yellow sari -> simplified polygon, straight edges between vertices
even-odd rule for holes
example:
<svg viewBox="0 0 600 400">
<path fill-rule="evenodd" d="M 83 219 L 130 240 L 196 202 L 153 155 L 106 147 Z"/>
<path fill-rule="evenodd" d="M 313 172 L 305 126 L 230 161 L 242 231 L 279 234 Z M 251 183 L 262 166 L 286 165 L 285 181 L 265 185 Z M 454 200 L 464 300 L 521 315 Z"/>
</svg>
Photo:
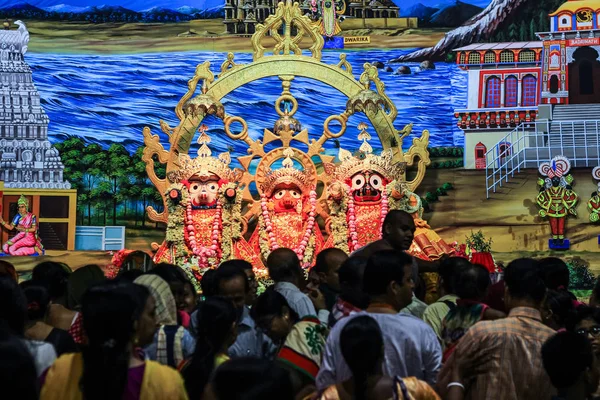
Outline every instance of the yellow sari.
<svg viewBox="0 0 600 400">
<path fill-rule="evenodd" d="M 83 359 L 80 353 L 62 355 L 49 369 L 40 395 L 40 400 L 82 400 L 83 396 L 79 385 L 83 369 Z M 164 399 L 181 400 L 188 400 L 183 380 L 176 370 L 153 361 L 145 361 L 145 367 L 140 394 L 140 399 L 147 400 L 160 400 Z"/>
</svg>

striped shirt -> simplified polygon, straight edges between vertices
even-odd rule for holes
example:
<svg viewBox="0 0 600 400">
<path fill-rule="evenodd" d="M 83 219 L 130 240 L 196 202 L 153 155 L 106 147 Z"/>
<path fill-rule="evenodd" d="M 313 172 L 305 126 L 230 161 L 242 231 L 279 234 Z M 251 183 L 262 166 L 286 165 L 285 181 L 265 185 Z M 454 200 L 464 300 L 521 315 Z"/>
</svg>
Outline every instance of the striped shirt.
<svg viewBox="0 0 600 400">
<path fill-rule="evenodd" d="M 443 392 L 451 376 L 451 371 L 458 358 L 467 374 L 464 378 L 466 390 L 464 399 L 524 400 L 537 399 L 550 399 L 555 391 L 543 367 L 541 349 L 545 341 L 556 332 L 544 325 L 539 310 L 527 307 L 516 307 L 511 310 L 507 318 L 493 321 L 481 321 L 472 326 L 459 342 L 454 353 L 442 369 L 439 388 Z"/>
</svg>

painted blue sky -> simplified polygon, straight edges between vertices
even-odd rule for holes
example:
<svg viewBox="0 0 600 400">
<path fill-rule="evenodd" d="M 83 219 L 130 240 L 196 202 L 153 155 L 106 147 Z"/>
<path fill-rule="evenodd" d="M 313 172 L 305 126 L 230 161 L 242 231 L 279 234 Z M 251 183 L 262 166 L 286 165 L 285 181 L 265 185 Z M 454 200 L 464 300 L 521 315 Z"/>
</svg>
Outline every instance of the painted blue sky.
<svg viewBox="0 0 600 400">
<path fill-rule="evenodd" d="M 172 9 L 176 9 L 183 6 L 188 6 L 200 9 L 209 9 L 224 3 L 224 0 L 20 0 L 0 0 L 0 7 L 5 7 L 13 5 L 18 2 L 26 2 L 40 8 L 45 8 L 62 5 L 74 7 L 101 6 L 102 5 L 122 6 L 136 11 L 145 10 L 154 7 L 163 7 Z M 427 6 L 437 6 L 444 5 L 453 2 L 453 0 L 394 0 L 402 9 L 409 8 L 418 3 L 421 3 Z M 462 1 L 484 7 L 492 0 L 460 0 Z"/>
</svg>

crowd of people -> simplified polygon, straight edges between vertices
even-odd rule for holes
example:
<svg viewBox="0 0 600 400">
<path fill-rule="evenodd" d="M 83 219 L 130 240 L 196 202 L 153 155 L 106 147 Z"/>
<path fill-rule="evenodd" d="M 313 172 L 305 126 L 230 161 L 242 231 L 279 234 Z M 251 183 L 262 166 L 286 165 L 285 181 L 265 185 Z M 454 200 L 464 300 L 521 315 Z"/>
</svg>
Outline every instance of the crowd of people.
<svg viewBox="0 0 600 400">
<path fill-rule="evenodd" d="M 292 249 L 278 248 L 265 261 L 273 284 L 260 293 L 251 264 L 242 260 L 229 260 L 204 274 L 198 294 L 182 269 L 165 264 L 123 269 L 108 280 L 99 266 L 89 265 L 72 272 L 66 264 L 45 261 L 34 267 L 31 280 L 19 283 L 15 270 L 8 262 L 0 260 L 0 376 L 3 399 L 93 399 L 312 400 L 365 400 L 504 399 L 585 400 L 600 395 L 600 326 L 599 289 L 595 291 L 588 305 L 581 303 L 569 290 L 569 269 L 560 258 L 517 259 L 508 264 L 501 279 L 493 283 L 486 268 L 459 257 L 447 257 L 425 266 L 406 253 L 415 229 L 410 214 L 390 211 L 383 224 L 383 238 L 349 256 L 339 249 L 326 249 L 317 256 L 315 265 L 306 274 Z M 439 274 L 435 303 L 425 304 L 419 274 L 425 269 Z"/>
</svg>

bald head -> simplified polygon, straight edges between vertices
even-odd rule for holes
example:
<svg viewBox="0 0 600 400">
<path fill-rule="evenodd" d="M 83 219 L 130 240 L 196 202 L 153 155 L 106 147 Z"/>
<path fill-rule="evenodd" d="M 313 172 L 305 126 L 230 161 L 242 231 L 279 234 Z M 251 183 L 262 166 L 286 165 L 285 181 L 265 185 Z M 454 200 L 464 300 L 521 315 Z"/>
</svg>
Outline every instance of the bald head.
<svg viewBox="0 0 600 400">
<path fill-rule="evenodd" d="M 267 267 L 271 278 L 276 282 L 284 281 L 293 283 L 301 277 L 301 268 L 298 256 L 293 250 L 286 248 L 279 248 L 270 253 L 267 259 Z"/>
<path fill-rule="evenodd" d="M 382 236 L 395 250 L 404 251 L 409 249 L 413 241 L 415 229 L 416 229 L 413 217 L 407 212 L 400 210 L 390 210 L 387 214 L 384 220 L 382 228 Z"/>
</svg>

